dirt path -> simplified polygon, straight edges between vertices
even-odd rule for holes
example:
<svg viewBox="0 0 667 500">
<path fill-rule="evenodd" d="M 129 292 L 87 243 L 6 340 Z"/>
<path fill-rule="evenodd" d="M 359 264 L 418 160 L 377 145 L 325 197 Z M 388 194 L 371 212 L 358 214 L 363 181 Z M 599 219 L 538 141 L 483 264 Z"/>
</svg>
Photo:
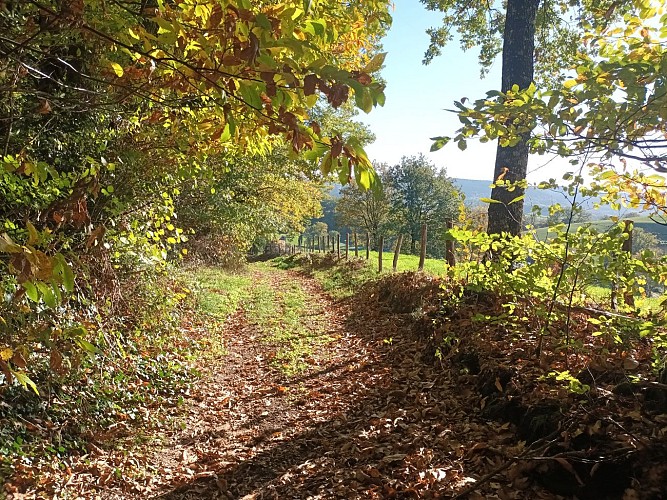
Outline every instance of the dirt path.
<svg viewBox="0 0 667 500">
<path fill-rule="evenodd" d="M 501 441 L 511 434 L 502 425 L 474 422 L 471 398 L 442 370 L 422 361 L 423 345 L 410 336 L 411 315 L 398 315 L 358 300 L 337 302 L 328 297 L 312 279 L 293 272 L 256 273 L 255 281 L 268 280 L 275 291 L 297 281 L 308 294 L 312 316 L 325 320 L 332 341 L 320 346 L 309 360 L 310 367 L 298 376 L 287 377 L 272 365 L 273 346 L 262 342 L 257 326 L 248 321 L 247 313 L 242 309 L 229 321 L 225 332 L 228 355 L 209 371 L 192 395 L 186 428 L 172 436 L 169 444 L 157 457 L 156 469 L 162 471 L 160 499 L 231 498 L 440 498 L 446 491 L 470 481 L 466 468 L 479 462 L 484 468 L 502 463 L 505 457 L 493 451 L 489 433 Z M 516 492 L 508 492 L 507 498 L 520 498 Z"/>
<path fill-rule="evenodd" d="M 263 341 L 258 327 L 249 321 L 245 310 L 241 309 L 228 322 L 224 334 L 227 354 L 219 364 L 211 367 L 190 398 L 189 413 L 184 430 L 171 437 L 168 445 L 156 458 L 156 469 L 164 471 L 166 479 L 172 476 L 171 487 L 161 498 L 240 498 L 246 495 L 263 494 L 300 482 L 314 475 L 315 469 L 326 468 L 331 459 L 324 457 L 323 443 L 336 439 L 337 429 L 348 424 L 347 415 L 359 399 L 385 386 L 386 368 L 380 363 L 382 339 L 362 338 L 350 332 L 348 306 L 336 303 L 323 293 L 315 282 L 299 274 L 288 272 L 254 273 L 255 284 L 268 280 L 272 289 L 279 290 L 297 281 L 308 295 L 311 320 L 326 324 L 326 334 L 332 341 L 319 345 L 308 361 L 309 369 L 298 375 L 289 378 L 271 364 L 276 347 Z"/>
</svg>

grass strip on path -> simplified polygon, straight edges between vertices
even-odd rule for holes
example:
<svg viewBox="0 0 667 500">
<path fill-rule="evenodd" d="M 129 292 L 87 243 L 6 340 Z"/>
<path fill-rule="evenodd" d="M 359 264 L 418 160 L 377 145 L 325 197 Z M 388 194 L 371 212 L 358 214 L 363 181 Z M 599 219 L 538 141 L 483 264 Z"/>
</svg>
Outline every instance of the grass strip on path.
<svg viewBox="0 0 667 500">
<path fill-rule="evenodd" d="M 332 340 L 326 333 L 326 325 L 323 319 L 322 305 L 306 293 L 299 281 L 294 280 L 293 275 L 287 274 L 265 264 L 256 264 L 253 268 L 256 278 L 251 299 L 247 306 L 248 319 L 262 332 L 264 341 L 277 346 L 272 361 L 273 365 L 287 375 L 292 376 L 306 370 L 314 360 L 315 348 Z"/>
</svg>

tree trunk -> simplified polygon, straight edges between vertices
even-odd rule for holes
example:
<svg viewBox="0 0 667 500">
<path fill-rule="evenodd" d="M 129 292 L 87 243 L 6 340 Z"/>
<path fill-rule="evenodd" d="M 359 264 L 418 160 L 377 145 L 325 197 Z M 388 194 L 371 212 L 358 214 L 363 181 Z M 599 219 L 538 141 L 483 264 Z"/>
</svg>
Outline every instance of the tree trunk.
<svg viewBox="0 0 667 500">
<path fill-rule="evenodd" d="M 527 88 L 533 82 L 534 72 L 535 21 L 540 0 L 509 0 L 507 5 L 502 62 L 502 91 L 507 92 L 515 83 L 522 89 Z M 524 194 L 524 189 L 519 188 L 509 191 L 503 186 L 493 187 L 491 198 L 501 203 L 490 203 L 488 211 L 488 234 L 497 234 L 507 232 L 513 235 L 518 235 L 522 232 L 523 200 L 509 204 L 512 200 Z M 501 177 L 507 181 L 514 182 L 526 179 L 529 152 L 527 142 L 530 134 L 525 134 L 520 142 L 512 147 L 502 147 L 498 144 L 494 175 L 494 181 Z"/>
<path fill-rule="evenodd" d="M 413 255 L 417 254 L 416 253 L 416 245 L 417 237 L 413 234 L 411 234 L 411 240 L 410 253 Z"/>
</svg>

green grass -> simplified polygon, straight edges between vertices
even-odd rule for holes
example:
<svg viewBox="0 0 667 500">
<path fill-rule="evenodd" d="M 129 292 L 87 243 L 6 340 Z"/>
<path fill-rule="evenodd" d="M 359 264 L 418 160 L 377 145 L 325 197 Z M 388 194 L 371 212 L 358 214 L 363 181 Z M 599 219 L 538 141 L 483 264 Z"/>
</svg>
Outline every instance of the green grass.
<svg viewBox="0 0 667 500">
<path fill-rule="evenodd" d="M 335 298 L 344 298 L 352 296 L 364 283 L 377 279 L 378 275 L 377 270 L 369 264 L 362 263 L 358 266 L 346 266 L 336 265 L 331 267 L 311 270 L 312 276 L 321 284 L 323 289 L 330 295 Z"/>
<path fill-rule="evenodd" d="M 635 297 L 635 307 L 643 314 L 659 313 L 662 310 L 661 303 L 665 298 L 662 294 L 658 296 L 646 297 Z M 611 288 L 607 286 L 591 286 L 586 287 L 586 294 L 598 304 L 605 309 L 609 309 L 611 304 Z"/>
<path fill-rule="evenodd" d="M 655 234 L 661 242 L 667 241 L 667 226 L 655 222 L 648 217 L 639 217 L 631 219 L 635 228 L 640 228 L 648 232 Z M 615 223 L 610 220 L 597 220 L 588 222 L 572 224 L 570 232 L 576 232 L 577 228 L 587 225 L 591 226 L 599 232 L 603 232 L 609 229 Z M 548 227 L 543 227 L 535 230 L 534 234 L 538 240 L 543 241 L 554 236 L 554 233 L 548 231 Z"/>
<path fill-rule="evenodd" d="M 400 254 L 397 265 L 397 272 L 414 271 L 418 271 L 419 259 L 419 255 Z M 445 268 L 445 259 L 436 259 L 426 258 L 424 264 L 424 272 L 435 275 L 442 274 Z M 393 268 L 393 259 L 394 255 L 393 251 L 385 251 L 383 254 L 383 272 L 391 272 Z M 371 251 L 369 259 L 376 270 L 378 266 L 378 251 Z"/>
<path fill-rule="evenodd" d="M 316 346 L 330 342 L 331 338 L 325 335 L 326 327 L 323 314 L 317 314 L 318 305 L 302 288 L 298 282 L 285 282 L 278 290 L 269 282 L 263 281 L 255 284 L 251 301 L 246 306 L 249 319 L 256 324 L 263 337 L 263 341 L 275 345 L 276 349 L 271 361 L 274 366 L 289 376 L 303 372 L 308 368 Z M 266 265 L 259 265 L 258 268 L 266 270 Z"/>
<path fill-rule="evenodd" d="M 298 283 L 289 281 L 277 288 L 270 278 L 273 273 L 278 273 L 280 268 L 288 267 L 287 258 L 278 258 L 273 261 L 252 263 L 244 273 L 234 274 L 215 268 L 199 268 L 182 278 L 192 290 L 199 310 L 212 319 L 222 322 L 241 307 L 245 308 L 249 323 L 254 323 L 262 336 L 262 341 L 276 346 L 271 361 L 273 365 L 287 375 L 294 375 L 307 369 L 316 346 L 331 341 L 330 337 L 325 335 L 326 328 L 323 315 L 314 313 L 319 306 L 304 291 Z"/>
<path fill-rule="evenodd" d="M 194 273 L 183 276 L 184 281 L 195 294 L 198 306 L 201 311 L 217 319 L 225 319 L 236 311 L 240 303 L 251 297 L 250 288 L 253 279 L 247 274 L 232 274 L 217 268 L 197 268 Z"/>
<path fill-rule="evenodd" d="M 300 256 L 278 257 L 268 264 L 278 269 L 289 269 L 301 267 L 319 281 L 325 291 L 334 298 L 345 298 L 354 295 L 363 284 L 393 272 L 393 252 L 383 252 L 383 274 L 378 273 L 378 252 L 370 251 L 369 260 L 365 260 L 365 251 L 360 251 L 360 258 L 351 257 L 347 262 L 343 257 L 340 261 L 326 260 L 331 257 L 318 253 L 313 254 L 313 264 L 304 264 L 304 253 Z M 397 266 L 397 272 L 418 271 L 419 256 L 404 254 L 400 254 Z M 440 259 L 432 259 L 426 258 L 424 265 L 424 272 L 434 275 L 441 275 L 445 269 L 445 261 Z"/>
</svg>

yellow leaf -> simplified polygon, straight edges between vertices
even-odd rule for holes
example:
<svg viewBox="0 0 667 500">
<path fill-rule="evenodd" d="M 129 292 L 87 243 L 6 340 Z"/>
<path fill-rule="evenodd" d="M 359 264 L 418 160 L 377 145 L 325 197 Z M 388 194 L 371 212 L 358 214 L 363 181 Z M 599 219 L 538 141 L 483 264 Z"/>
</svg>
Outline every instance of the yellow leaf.
<svg viewBox="0 0 667 500">
<path fill-rule="evenodd" d="M 0 351 L 0 359 L 3 361 L 8 361 L 12 358 L 13 354 L 13 350 L 10 348 L 6 348 Z"/>
<path fill-rule="evenodd" d="M 117 63 L 113 62 L 115 63 L 111 63 L 111 66 L 115 73 L 118 77 L 122 77 L 124 73 L 124 71 L 122 67 Z"/>
</svg>

